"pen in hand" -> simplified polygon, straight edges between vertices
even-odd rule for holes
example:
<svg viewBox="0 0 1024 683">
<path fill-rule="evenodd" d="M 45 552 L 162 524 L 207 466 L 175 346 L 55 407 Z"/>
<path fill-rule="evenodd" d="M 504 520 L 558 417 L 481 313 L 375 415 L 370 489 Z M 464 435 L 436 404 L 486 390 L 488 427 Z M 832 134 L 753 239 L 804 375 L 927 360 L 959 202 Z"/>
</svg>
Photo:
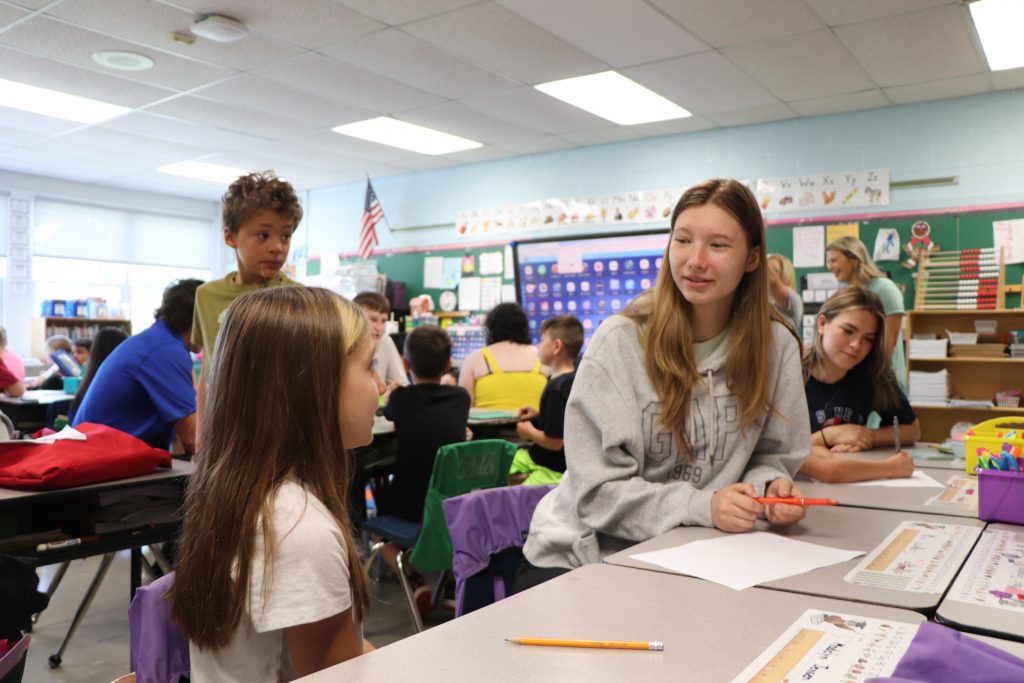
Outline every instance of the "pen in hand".
<svg viewBox="0 0 1024 683">
<path fill-rule="evenodd" d="M 771 497 L 755 497 L 754 500 L 763 505 L 768 504 L 782 504 L 806 506 L 831 506 L 838 505 L 838 499 L 812 498 L 793 498 Z"/>
<path fill-rule="evenodd" d="M 893 425 L 894 445 L 897 452 L 900 452 L 901 448 L 901 440 L 900 433 L 898 416 L 894 416 L 893 421 Z"/>
</svg>

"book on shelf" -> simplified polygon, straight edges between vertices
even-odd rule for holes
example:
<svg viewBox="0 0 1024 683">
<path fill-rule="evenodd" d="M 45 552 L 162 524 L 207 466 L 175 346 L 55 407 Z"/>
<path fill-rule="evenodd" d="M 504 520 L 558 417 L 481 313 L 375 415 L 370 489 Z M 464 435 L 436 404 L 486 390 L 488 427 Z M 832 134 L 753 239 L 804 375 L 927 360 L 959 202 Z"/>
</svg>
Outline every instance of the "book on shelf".
<svg viewBox="0 0 1024 683">
<path fill-rule="evenodd" d="M 961 358 L 969 357 L 984 358 L 1006 358 L 1006 345 L 1001 343 L 977 343 L 979 344 L 959 345 L 950 346 L 950 356 Z"/>
</svg>

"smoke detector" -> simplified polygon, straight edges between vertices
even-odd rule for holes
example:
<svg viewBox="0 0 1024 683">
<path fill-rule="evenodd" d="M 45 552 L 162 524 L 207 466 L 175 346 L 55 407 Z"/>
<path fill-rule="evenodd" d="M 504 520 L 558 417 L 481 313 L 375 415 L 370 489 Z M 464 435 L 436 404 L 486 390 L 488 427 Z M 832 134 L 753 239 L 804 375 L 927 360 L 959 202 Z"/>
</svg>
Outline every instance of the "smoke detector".
<svg viewBox="0 0 1024 683">
<path fill-rule="evenodd" d="M 247 36 L 248 32 L 242 23 L 234 19 L 224 16 L 215 14 L 201 15 L 191 28 L 191 32 L 195 35 L 215 42 L 226 43 L 235 42 Z"/>
</svg>

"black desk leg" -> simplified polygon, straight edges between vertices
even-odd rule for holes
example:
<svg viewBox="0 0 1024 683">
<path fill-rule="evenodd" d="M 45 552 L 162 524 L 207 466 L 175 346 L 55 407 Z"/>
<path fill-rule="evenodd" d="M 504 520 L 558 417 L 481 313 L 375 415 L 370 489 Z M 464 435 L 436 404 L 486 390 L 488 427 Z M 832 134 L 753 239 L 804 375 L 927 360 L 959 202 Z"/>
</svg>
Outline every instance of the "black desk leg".
<svg viewBox="0 0 1024 683">
<path fill-rule="evenodd" d="M 141 547 L 133 547 L 130 551 L 130 589 L 129 602 L 133 599 L 137 590 L 141 585 L 142 560 Z"/>
</svg>

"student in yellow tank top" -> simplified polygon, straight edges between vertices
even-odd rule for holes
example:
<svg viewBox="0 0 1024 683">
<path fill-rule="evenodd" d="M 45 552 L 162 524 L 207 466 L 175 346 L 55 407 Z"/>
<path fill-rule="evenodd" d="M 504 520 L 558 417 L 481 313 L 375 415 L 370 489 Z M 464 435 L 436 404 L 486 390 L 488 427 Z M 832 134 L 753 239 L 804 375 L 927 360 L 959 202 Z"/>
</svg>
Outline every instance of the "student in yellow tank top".
<svg viewBox="0 0 1024 683">
<path fill-rule="evenodd" d="M 462 366 L 459 377 L 459 384 L 469 392 L 475 407 L 517 411 L 524 406 L 539 408 L 540 396 L 547 381 L 547 369 L 541 366 L 536 347 L 532 346 L 526 314 L 518 304 L 506 303 L 495 307 L 488 313 L 485 323 L 488 345 L 484 348 L 469 355 Z"/>
</svg>

